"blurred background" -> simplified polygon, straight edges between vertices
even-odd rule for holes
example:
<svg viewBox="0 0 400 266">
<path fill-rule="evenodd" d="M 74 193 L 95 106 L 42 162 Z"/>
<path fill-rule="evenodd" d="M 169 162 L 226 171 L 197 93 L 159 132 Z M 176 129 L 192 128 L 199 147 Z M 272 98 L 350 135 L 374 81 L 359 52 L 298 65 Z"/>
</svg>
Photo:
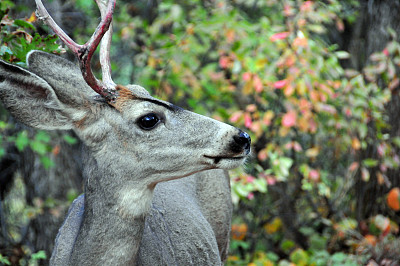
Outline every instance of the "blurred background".
<svg viewBox="0 0 400 266">
<path fill-rule="evenodd" d="M 156 96 L 193 111 L 230 123 L 247 131 L 253 139 L 253 154 L 244 167 L 231 172 L 232 199 L 235 204 L 228 265 L 400 265 L 399 223 L 400 219 L 400 118 L 399 76 L 400 56 L 400 2 L 395 0 L 335 0 L 313 1 L 291 0 L 184 0 L 171 1 L 151 0 L 117 1 L 113 22 L 114 30 L 111 58 L 114 80 L 120 84 L 140 84 Z M 0 107 L 0 265 L 47 265 L 57 231 L 72 200 L 82 192 L 79 141 L 72 132 L 47 132 L 34 130 L 18 123 Z M 34 2 L 29 0 L 0 0 L 0 58 L 24 67 L 26 54 L 33 48 L 59 54 L 71 60 L 75 59 L 36 17 Z M 100 15 L 94 1 L 78 0 L 45 0 L 46 7 L 62 28 L 79 43 L 85 43 L 99 22 Z M 95 57 L 92 64 L 100 78 L 100 65 Z"/>
</svg>

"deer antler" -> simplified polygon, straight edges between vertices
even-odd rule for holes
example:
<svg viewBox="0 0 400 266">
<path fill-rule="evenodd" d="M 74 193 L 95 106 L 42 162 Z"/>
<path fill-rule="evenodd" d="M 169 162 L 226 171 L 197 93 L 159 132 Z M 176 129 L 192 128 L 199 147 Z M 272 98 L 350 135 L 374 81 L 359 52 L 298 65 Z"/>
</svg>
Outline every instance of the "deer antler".
<svg viewBox="0 0 400 266">
<path fill-rule="evenodd" d="M 113 81 L 111 77 L 111 70 L 110 55 L 109 57 L 111 44 L 113 28 L 112 30 L 112 24 L 110 23 L 108 30 L 105 34 L 101 42 L 100 47 L 100 62 L 102 70 L 102 74 L 103 82 L 108 86 L 115 87 L 116 85 Z M 98 6 L 101 13 L 101 17 L 103 21 L 107 15 L 107 0 L 96 0 L 96 2 Z"/>
<path fill-rule="evenodd" d="M 36 0 L 38 18 L 45 21 L 50 26 L 54 32 L 73 52 L 78 58 L 82 74 L 85 80 L 90 87 L 104 98 L 110 103 L 114 103 L 118 96 L 118 92 L 114 83 L 111 78 L 111 68 L 109 58 L 109 51 L 111 39 L 111 22 L 116 0 L 109 0 L 107 4 L 104 1 L 96 0 L 100 10 L 102 19 L 100 23 L 91 37 L 85 44 L 81 45 L 75 42 L 59 27 L 49 14 L 40 0 Z M 104 35 L 105 38 L 101 45 L 100 60 L 102 67 L 103 81 L 97 79 L 92 72 L 90 63 L 92 56 L 103 37 Z"/>
</svg>

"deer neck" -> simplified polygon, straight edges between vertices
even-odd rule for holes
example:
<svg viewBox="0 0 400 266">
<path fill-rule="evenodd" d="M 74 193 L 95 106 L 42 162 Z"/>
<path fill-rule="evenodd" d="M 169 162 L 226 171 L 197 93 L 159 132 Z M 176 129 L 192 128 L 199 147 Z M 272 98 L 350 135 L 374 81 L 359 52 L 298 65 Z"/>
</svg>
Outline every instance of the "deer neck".
<svg viewBox="0 0 400 266">
<path fill-rule="evenodd" d="M 130 265 L 135 264 L 136 259 L 143 232 L 146 216 L 151 204 L 153 196 L 153 189 L 143 185 L 137 180 L 143 179 L 143 176 L 135 176 L 141 172 L 134 172 L 127 176 L 116 169 L 112 169 L 109 165 L 102 164 L 92 156 L 86 158 L 86 165 L 84 169 L 84 173 L 86 182 L 85 187 L 85 206 L 83 222 L 70 259 L 72 265 Z"/>
</svg>

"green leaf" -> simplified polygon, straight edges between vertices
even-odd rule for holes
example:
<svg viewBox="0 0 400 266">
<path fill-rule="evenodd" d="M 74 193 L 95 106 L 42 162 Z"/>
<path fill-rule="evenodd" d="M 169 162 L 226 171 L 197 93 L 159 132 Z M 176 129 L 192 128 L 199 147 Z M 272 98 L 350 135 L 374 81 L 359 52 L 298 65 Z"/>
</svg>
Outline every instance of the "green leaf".
<svg viewBox="0 0 400 266">
<path fill-rule="evenodd" d="M 346 254 L 342 252 L 338 252 L 338 253 L 333 254 L 331 258 L 331 260 L 334 264 L 339 263 L 344 263 L 346 260 L 348 256 L 347 254 L 346 256 Z"/>
<path fill-rule="evenodd" d="M 69 189 L 67 193 L 67 198 L 69 203 L 72 203 L 74 199 L 75 200 L 78 196 L 78 194 L 77 190 L 73 189 Z"/>
<path fill-rule="evenodd" d="M 348 52 L 344 51 L 338 51 L 334 53 L 336 54 L 335 55 L 340 59 L 346 59 L 350 58 L 350 54 Z"/>
<path fill-rule="evenodd" d="M 400 137 L 394 137 L 392 140 L 393 143 L 398 147 L 400 147 Z"/>
<path fill-rule="evenodd" d="M 64 135 L 63 138 L 67 143 L 72 145 L 77 143 L 78 141 L 77 139 L 69 135 Z"/>
<path fill-rule="evenodd" d="M 358 127 L 358 131 L 361 139 L 363 139 L 367 136 L 368 130 L 368 128 L 366 124 L 359 124 Z"/>
<path fill-rule="evenodd" d="M 276 254 L 272 252 L 267 252 L 266 255 L 266 257 L 270 260 L 274 262 L 278 262 L 279 260 L 279 256 Z"/>
<path fill-rule="evenodd" d="M 317 234 L 313 234 L 309 239 L 310 247 L 311 250 L 322 250 L 326 249 L 327 241 L 327 239 L 326 238 L 321 236 Z"/>
<path fill-rule="evenodd" d="M 287 252 L 295 246 L 295 243 L 293 241 L 285 239 L 285 241 L 284 239 L 281 243 L 281 247 L 283 251 Z"/>
<path fill-rule="evenodd" d="M 35 139 L 35 140 L 46 143 L 49 143 L 51 139 L 49 135 L 49 134 L 44 131 L 40 131 L 36 134 Z"/>
<path fill-rule="evenodd" d="M 19 151 L 23 151 L 25 147 L 29 144 L 29 139 L 26 131 L 23 131 L 19 132 L 15 140 L 15 145 Z"/>
<path fill-rule="evenodd" d="M 256 178 L 253 182 L 253 184 L 256 190 L 260 191 L 258 192 L 266 193 L 267 191 L 267 183 L 265 179 L 263 178 Z"/>
<path fill-rule="evenodd" d="M 299 248 L 295 250 L 290 254 L 290 260 L 297 265 L 303 266 L 308 264 L 309 257 L 306 251 L 302 249 Z"/>
<path fill-rule="evenodd" d="M 14 21 L 15 26 L 19 27 L 28 28 L 34 30 L 36 30 L 36 28 L 30 23 L 26 21 L 17 19 L 15 20 Z"/>
<path fill-rule="evenodd" d="M 364 159 L 362 163 L 367 167 L 369 168 L 377 166 L 379 162 L 377 162 L 379 161 L 374 159 L 368 158 L 366 159 Z"/>
<path fill-rule="evenodd" d="M 240 184 L 236 184 L 233 188 L 233 189 L 236 193 L 238 196 L 242 197 L 246 197 L 249 193 L 249 192 L 246 188 L 246 187 Z"/>
<path fill-rule="evenodd" d="M 31 255 L 31 259 L 36 260 L 45 259 L 47 258 L 46 254 L 44 250 L 42 250 L 38 251 L 38 252 Z"/>
<path fill-rule="evenodd" d="M 94 3 L 93 1 L 81 0 L 76 0 L 76 3 L 79 8 L 85 10 L 92 10 L 93 8 L 93 3 Z"/>
<path fill-rule="evenodd" d="M 0 256 L 0 264 L 11 265 L 11 263 L 5 255 L 4 257 L 1 253 Z"/>
<path fill-rule="evenodd" d="M 250 246 L 250 244 L 244 241 L 236 240 L 232 240 L 230 244 L 231 245 L 231 249 L 236 249 L 240 247 L 244 249 L 245 250 L 247 250 Z"/>
<path fill-rule="evenodd" d="M 37 140 L 30 142 L 30 146 L 32 149 L 34 151 L 41 155 L 42 155 L 46 154 L 48 150 L 48 146 L 44 143 L 40 141 L 35 141 Z"/>
<path fill-rule="evenodd" d="M 16 5 L 11 1 L 5 0 L 1 0 L 3 1 L 0 1 L 0 9 L 1 11 L 5 11 L 6 9 L 10 9 L 14 7 Z M 1 257 L 1 253 L 0 255 Z"/>
<path fill-rule="evenodd" d="M 40 160 L 45 169 L 48 169 L 56 165 L 55 164 L 48 156 L 42 156 L 41 158 L 40 156 Z"/>
</svg>

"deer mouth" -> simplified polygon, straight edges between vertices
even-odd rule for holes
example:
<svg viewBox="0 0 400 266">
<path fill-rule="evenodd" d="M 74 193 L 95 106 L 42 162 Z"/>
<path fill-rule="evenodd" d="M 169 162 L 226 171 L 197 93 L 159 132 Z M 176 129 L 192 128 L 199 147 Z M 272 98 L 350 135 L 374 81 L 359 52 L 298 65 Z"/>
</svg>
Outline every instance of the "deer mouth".
<svg viewBox="0 0 400 266">
<path fill-rule="evenodd" d="M 213 160 L 215 164 L 217 164 L 222 160 L 239 161 L 243 160 L 244 158 L 245 160 L 245 156 L 230 157 L 226 156 L 212 156 L 204 155 L 204 157 L 209 159 Z"/>
</svg>

